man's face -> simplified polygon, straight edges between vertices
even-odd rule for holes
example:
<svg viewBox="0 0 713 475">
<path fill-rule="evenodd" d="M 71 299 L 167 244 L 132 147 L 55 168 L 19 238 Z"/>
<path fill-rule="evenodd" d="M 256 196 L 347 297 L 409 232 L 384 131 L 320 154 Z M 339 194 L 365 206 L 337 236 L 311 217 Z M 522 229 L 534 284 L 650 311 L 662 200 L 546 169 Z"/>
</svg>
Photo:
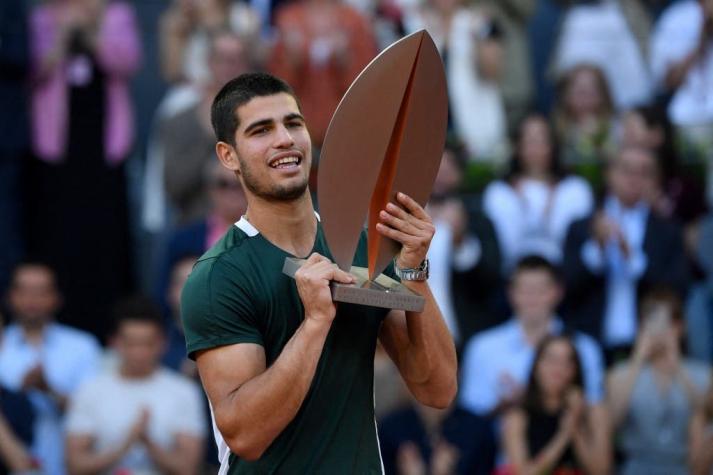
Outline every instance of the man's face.
<svg viewBox="0 0 713 475">
<path fill-rule="evenodd" d="M 33 325 L 39 325 L 50 319 L 57 310 L 60 304 L 60 297 L 56 287 L 54 276 L 49 270 L 42 266 L 29 265 L 22 267 L 16 271 L 9 293 L 9 302 L 16 319 L 22 323 Z"/>
<path fill-rule="evenodd" d="M 221 86 L 236 77 L 250 69 L 247 59 L 247 54 L 245 46 L 237 36 L 227 33 L 219 36 L 213 40 L 212 48 L 209 59 L 209 66 L 214 82 Z"/>
<path fill-rule="evenodd" d="M 510 300 L 516 315 L 524 323 L 541 324 L 552 316 L 561 298 L 561 287 L 548 271 L 538 269 L 518 270 L 510 286 Z"/>
<path fill-rule="evenodd" d="M 631 207 L 644 200 L 651 194 L 656 185 L 656 166 L 654 158 L 650 152 L 642 149 L 629 148 L 621 151 L 615 161 L 608 169 L 608 180 L 609 190 L 624 206 Z"/>
<path fill-rule="evenodd" d="M 164 350 L 164 340 L 163 335 L 158 325 L 152 322 L 137 320 L 125 320 L 120 325 L 114 340 L 114 346 L 120 358 L 120 363 L 123 374 L 132 377 L 142 377 L 150 375 L 158 365 Z"/>
<path fill-rule="evenodd" d="M 307 190 L 311 159 L 311 141 L 305 122 L 293 97 L 285 92 L 269 96 L 255 97 L 237 109 L 239 124 L 235 138 L 235 148 L 240 166 L 239 172 L 244 188 L 247 193 L 268 201 L 290 201 L 302 197 Z"/>
</svg>

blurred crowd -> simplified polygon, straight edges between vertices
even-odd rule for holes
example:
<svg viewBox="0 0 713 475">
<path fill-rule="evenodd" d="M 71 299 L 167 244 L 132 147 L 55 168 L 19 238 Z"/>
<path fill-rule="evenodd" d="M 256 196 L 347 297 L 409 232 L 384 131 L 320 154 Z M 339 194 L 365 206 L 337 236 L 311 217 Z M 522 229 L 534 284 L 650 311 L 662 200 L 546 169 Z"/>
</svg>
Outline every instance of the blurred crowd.
<svg viewBox="0 0 713 475">
<path fill-rule="evenodd" d="M 376 349 L 374 390 L 380 443 L 386 474 L 713 474 L 713 73 L 713 0 L 3 0 L 0 4 L 0 216 L 0 473 L 79 474 L 216 473 L 218 462 L 212 440 L 212 424 L 194 363 L 187 358 L 180 320 L 180 291 L 196 259 L 242 215 L 247 204 L 238 180 L 216 161 L 209 115 L 212 98 L 226 81 L 246 71 L 266 70 L 288 81 L 296 89 L 318 156 L 332 113 L 356 75 L 383 49 L 401 37 L 424 28 L 434 37 L 447 73 L 449 101 L 448 138 L 428 208 L 438 231 L 430 247 L 431 284 L 460 354 L 460 393 L 451 409 L 427 409 L 409 398 L 384 350 Z"/>
</svg>

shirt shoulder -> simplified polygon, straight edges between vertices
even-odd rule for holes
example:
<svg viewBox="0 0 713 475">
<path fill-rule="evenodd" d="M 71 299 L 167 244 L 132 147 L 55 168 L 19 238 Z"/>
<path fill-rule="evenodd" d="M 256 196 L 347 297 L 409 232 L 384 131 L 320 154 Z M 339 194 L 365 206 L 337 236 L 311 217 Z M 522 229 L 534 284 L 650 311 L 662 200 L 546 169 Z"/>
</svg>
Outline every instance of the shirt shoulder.
<svg viewBox="0 0 713 475">
<path fill-rule="evenodd" d="M 491 328 L 483 331 L 473 336 L 467 345 L 466 353 L 490 354 L 492 352 L 500 352 L 517 333 L 517 327 L 515 321 L 508 321 Z"/>
</svg>

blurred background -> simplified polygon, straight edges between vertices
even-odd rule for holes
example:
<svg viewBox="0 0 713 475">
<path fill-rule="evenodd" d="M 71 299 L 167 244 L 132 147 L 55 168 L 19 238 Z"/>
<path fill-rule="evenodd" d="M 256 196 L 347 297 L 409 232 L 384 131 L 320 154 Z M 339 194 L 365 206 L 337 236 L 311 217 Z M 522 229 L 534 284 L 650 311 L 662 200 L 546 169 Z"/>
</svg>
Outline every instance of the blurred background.
<svg viewBox="0 0 713 475">
<path fill-rule="evenodd" d="M 0 473 L 217 473 L 208 406 L 193 363 L 187 359 L 180 321 L 180 290 L 196 259 L 242 215 L 247 203 L 238 181 L 217 163 L 209 115 L 211 100 L 224 83 L 243 72 L 265 70 L 287 80 L 298 94 L 315 146 L 314 173 L 327 125 L 341 97 L 364 66 L 393 41 L 425 27 L 432 35 L 445 63 L 450 103 L 447 144 L 428 210 L 438 229 L 430 250 L 431 284 L 460 354 L 460 394 L 453 407 L 438 412 L 411 401 L 387 355 L 378 348 L 375 361 L 376 410 L 384 466 L 388 474 L 507 474 L 538 473 L 713 474 L 713 213 L 713 0 L 3 0 L 0 4 L 0 344 Z"/>
</svg>

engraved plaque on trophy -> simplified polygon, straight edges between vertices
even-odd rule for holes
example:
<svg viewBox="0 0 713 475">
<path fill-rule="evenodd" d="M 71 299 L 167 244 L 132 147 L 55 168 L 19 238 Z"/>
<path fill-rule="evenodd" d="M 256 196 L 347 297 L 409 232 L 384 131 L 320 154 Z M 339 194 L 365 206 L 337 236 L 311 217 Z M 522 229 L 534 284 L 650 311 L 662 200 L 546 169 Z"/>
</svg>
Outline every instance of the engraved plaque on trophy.
<svg viewBox="0 0 713 475">
<path fill-rule="evenodd" d="M 318 196 L 321 221 L 326 240 L 337 265 L 356 276 L 356 284 L 332 283 L 332 300 L 387 308 L 422 311 L 424 303 L 423 297 L 382 273 L 400 248 L 398 243 L 379 234 L 375 229 L 379 212 L 390 202 L 396 203 L 396 192 L 404 192 L 424 207 L 429 197 L 438 169 L 445 141 L 448 102 L 443 64 L 433 40 L 424 29 L 398 41 L 378 55 L 356 78 L 339 104 L 329 126 L 320 157 L 318 177 Z M 368 222 L 368 268 L 351 267 L 364 222 Z M 287 258 L 282 271 L 292 277 L 301 264 L 299 259 Z"/>
</svg>

